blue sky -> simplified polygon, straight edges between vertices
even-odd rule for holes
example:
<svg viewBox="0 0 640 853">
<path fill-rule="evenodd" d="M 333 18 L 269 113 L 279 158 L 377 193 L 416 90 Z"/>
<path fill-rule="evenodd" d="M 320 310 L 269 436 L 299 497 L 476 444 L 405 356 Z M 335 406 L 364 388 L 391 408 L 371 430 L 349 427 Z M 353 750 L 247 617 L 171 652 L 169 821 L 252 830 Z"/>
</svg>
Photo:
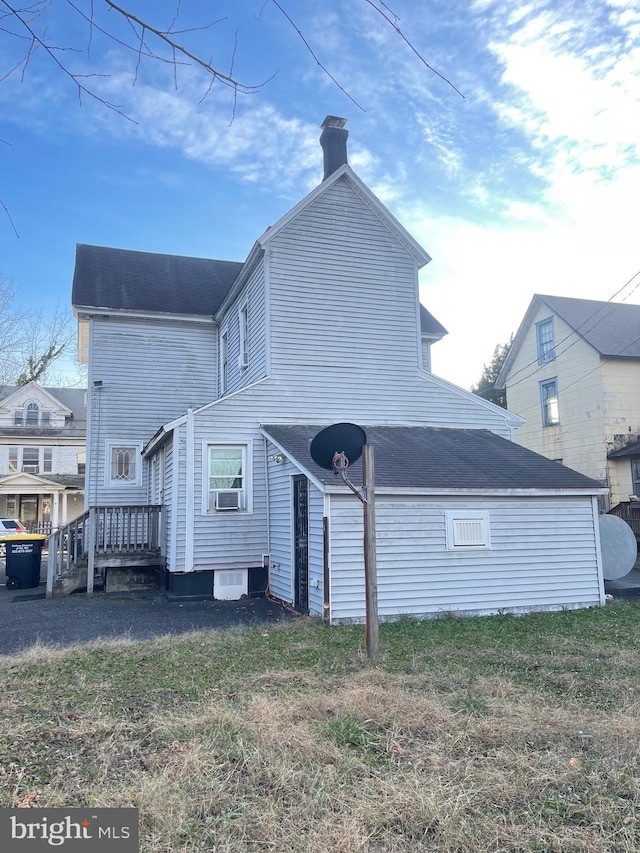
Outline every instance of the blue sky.
<svg viewBox="0 0 640 853">
<path fill-rule="evenodd" d="M 178 40 L 225 71 L 247 84 L 265 84 L 254 94 L 238 96 L 234 114 L 232 91 L 217 84 L 209 90 L 205 76 L 188 66 L 178 68 L 177 89 L 170 66 L 144 59 L 136 72 L 136 54 L 92 31 L 66 0 L 56 0 L 33 26 L 55 45 L 78 49 L 55 54 L 75 73 L 106 75 L 81 79 L 103 98 L 120 105 L 133 122 L 78 91 L 41 48 L 33 55 L 23 75 L 19 70 L 0 82 L 0 194 L 20 236 L 0 212 L 0 271 L 19 288 L 20 300 L 50 309 L 69 304 L 76 242 L 242 261 L 257 237 L 321 180 L 320 124 L 326 113 L 348 117 L 350 164 L 434 258 L 421 272 L 421 299 L 450 332 L 433 350 L 433 371 L 465 388 L 478 379 L 495 346 L 515 331 L 534 292 L 607 300 L 630 279 L 632 284 L 617 297 L 639 302 L 640 242 L 637 223 L 640 206 L 640 8 L 627 0 L 399 0 L 391 5 L 404 32 L 428 62 L 457 86 L 464 98 L 426 68 L 365 0 L 280 0 L 318 56 L 362 110 L 329 80 L 272 0 L 221 0 L 215 4 L 181 0 L 178 29 L 222 19 L 209 29 L 179 35 Z M 172 23 L 177 2 L 121 0 L 121 5 L 162 28 Z M 22 58 L 26 42 L 0 34 L 0 78 Z M 94 0 L 97 23 L 131 42 L 130 28 L 99 0 Z M 77 0 L 76 7 L 88 11 L 90 0 Z"/>
</svg>

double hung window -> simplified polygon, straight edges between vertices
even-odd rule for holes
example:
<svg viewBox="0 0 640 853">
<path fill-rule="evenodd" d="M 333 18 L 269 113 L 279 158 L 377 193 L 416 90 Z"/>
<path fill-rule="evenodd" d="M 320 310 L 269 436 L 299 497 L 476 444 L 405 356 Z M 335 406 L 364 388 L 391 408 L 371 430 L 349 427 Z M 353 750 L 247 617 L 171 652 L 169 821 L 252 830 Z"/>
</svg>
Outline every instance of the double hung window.
<svg viewBox="0 0 640 853">
<path fill-rule="evenodd" d="M 538 363 L 541 364 L 554 360 L 556 356 L 555 353 L 554 327 L 553 317 L 536 324 L 536 334 Z"/>
<path fill-rule="evenodd" d="M 246 509 L 247 505 L 246 495 L 247 477 L 247 450 L 245 445 L 220 445 L 207 445 L 207 485 L 206 508 L 207 512 L 214 512 Z"/>
<path fill-rule="evenodd" d="M 553 379 L 541 381 L 540 386 L 542 417 L 542 423 L 544 427 L 557 425 L 559 422 L 558 390 L 557 381 L 554 377 Z"/>
</svg>

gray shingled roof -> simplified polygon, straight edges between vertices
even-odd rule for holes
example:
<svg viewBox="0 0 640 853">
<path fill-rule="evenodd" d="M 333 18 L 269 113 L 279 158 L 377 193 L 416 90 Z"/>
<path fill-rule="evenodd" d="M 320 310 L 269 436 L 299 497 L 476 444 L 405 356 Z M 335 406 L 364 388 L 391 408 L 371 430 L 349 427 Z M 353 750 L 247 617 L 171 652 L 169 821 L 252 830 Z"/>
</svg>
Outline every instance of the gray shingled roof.
<svg viewBox="0 0 640 853">
<path fill-rule="evenodd" d="M 636 441 L 628 445 L 615 451 L 609 453 L 607 458 L 635 458 L 640 457 L 640 441 Z"/>
<path fill-rule="evenodd" d="M 82 244 L 78 244 L 76 250 L 76 262 L 73 281 L 72 302 L 75 307 L 88 307 L 212 316 L 217 310 L 243 267 L 243 263 L 136 251 Z"/>
<path fill-rule="evenodd" d="M 441 338 L 448 334 L 448 332 L 430 312 L 421 304 L 420 307 L 420 311 L 421 331 L 423 335 L 440 339 Z"/>
<path fill-rule="evenodd" d="M 485 430 L 378 426 L 364 427 L 368 442 L 374 446 L 376 488 L 391 487 L 434 490 L 467 489 L 501 490 L 506 489 L 583 491 L 588 494 L 604 488 L 600 483 Z M 310 441 L 322 428 L 312 425 L 266 425 L 262 428 L 270 436 L 318 480 L 328 485 L 340 483 L 334 474 L 319 467 L 312 460 L 309 451 Z M 349 468 L 350 479 L 357 484 L 362 482 L 361 460 Z"/>
<path fill-rule="evenodd" d="M 640 305 L 618 303 L 554 296 L 538 295 L 536 296 L 561 318 L 598 352 L 604 357 L 621 357 L 640 358 Z"/>
</svg>

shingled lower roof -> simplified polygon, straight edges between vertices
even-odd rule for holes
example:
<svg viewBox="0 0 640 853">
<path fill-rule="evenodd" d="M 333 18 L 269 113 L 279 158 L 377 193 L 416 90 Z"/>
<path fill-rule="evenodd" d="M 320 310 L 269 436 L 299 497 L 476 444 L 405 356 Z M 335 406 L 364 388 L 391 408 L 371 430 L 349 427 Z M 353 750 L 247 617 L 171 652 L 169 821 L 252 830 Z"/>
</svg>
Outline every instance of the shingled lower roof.
<svg viewBox="0 0 640 853">
<path fill-rule="evenodd" d="M 368 442 L 374 446 L 376 488 L 398 488 L 434 490 L 481 490 L 582 491 L 588 494 L 604 491 L 602 484 L 486 430 L 454 429 L 427 427 L 364 426 Z M 318 480 L 327 485 L 338 485 L 339 481 L 334 474 L 314 464 L 309 451 L 310 442 L 322 427 L 310 425 L 265 425 L 262 430 Z M 362 483 L 362 470 L 360 461 L 349 467 L 349 477 L 356 483 Z"/>
<path fill-rule="evenodd" d="M 76 262 L 73 281 L 72 304 L 76 307 L 212 316 L 218 309 L 243 267 L 243 263 L 136 251 L 82 244 L 78 244 L 76 250 Z"/>
</svg>

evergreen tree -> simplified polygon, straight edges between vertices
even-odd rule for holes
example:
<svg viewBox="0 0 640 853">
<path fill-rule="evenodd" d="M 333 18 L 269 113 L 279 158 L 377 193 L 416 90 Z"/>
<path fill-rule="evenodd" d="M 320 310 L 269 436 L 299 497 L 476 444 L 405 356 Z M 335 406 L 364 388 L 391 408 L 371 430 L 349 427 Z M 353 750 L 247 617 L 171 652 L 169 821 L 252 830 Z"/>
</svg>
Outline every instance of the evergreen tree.
<svg viewBox="0 0 640 853">
<path fill-rule="evenodd" d="M 492 358 L 489 364 L 484 364 L 481 377 L 477 384 L 471 387 L 471 392 L 503 408 L 507 408 L 506 389 L 499 390 L 495 388 L 495 381 L 509 351 L 513 341 L 513 334 L 506 344 L 499 344 L 495 347 Z"/>
</svg>

